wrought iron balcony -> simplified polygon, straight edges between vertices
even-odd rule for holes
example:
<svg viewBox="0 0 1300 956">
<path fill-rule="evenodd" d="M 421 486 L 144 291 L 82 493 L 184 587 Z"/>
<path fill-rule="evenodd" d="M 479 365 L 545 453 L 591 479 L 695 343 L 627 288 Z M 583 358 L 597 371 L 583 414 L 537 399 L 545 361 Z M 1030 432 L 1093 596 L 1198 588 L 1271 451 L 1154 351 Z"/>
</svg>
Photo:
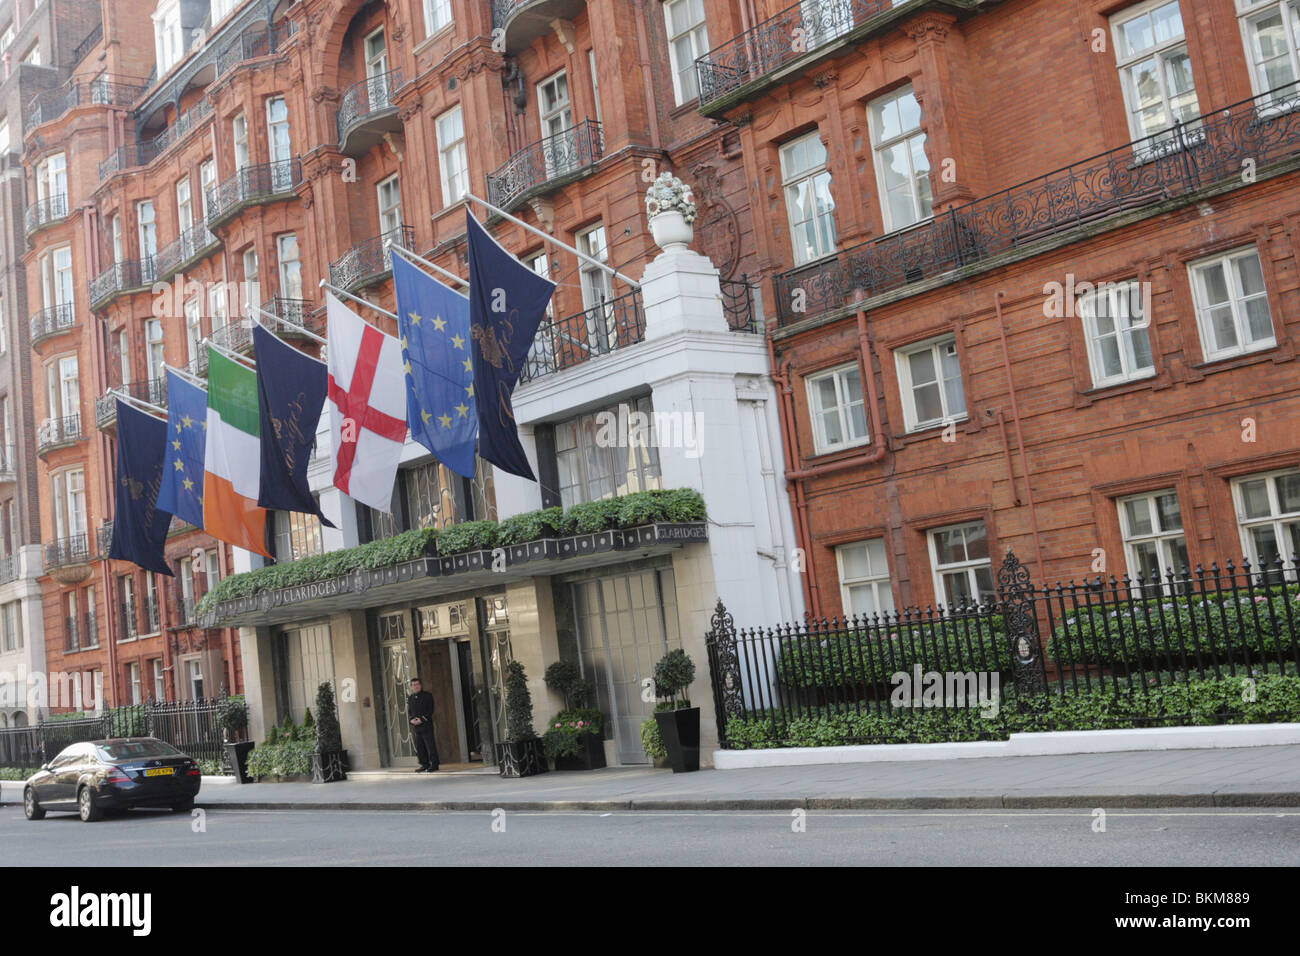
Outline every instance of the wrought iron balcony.
<svg viewBox="0 0 1300 956">
<path fill-rule="evenodd" d="M 381 279 L 392 272 L 391 253 L 387 246 L 390 241 L 408 249 L 414 244 L 414 230 L 410 226 L 402 225 L 385 233 L 369 238 L 354 246 L 329 266 L 331 284 L 349 291 L 365 286 Z"/>
<path fill-rule="evenodd" d="M 59 418 L 46 418 L 37 427 L 37 455 L 42 456 L 53 450 L 76 443 L 84 438 L 79 413 Z"/>
<path fill-rule="evenodd" d="M 16 447 L 11 443 L 0 445 L 0 483 L 7 483 L 16 481 Z"/>
<path fill-rule="evenodd" d="M 206 225 L 200 223 L 189 228 L 174 240 L 159 250 L 155 258 L 156 274 L 156 281 L 165 281 L 177 272 L 182 270 L 220 245 L 220 239 L 209 230 Z"/>
<path fill-rule="evenodd" d="M 492 27 L 503 31 L 504 52 L 513 53 L 525 48 L 534 40 L 553 31 L 552 22 L 556 20 L 571 20 L 576 18 L 585 7 L 585 0 L 492 0 Z"/>
<path fill-rule="evenodd" d="M 182 626 L 192 626 L 196 621 L 195 609 L 197 604 L 197 599 L 193 596 L 188 596 L 181 595 L 177 602 L 177 607 L 178 617 L 176 624 Z"/>
<path fill-rule="evenodd" d="M 146 627 L 145 634 L 150 634 L 157 633 L 160 629 L 160 613 L 158 597 L 156 596 L 146 596 L 143 603 L 144 618 Z"/>
<path fill-rule="evenodd" d="M 76 328 L 76 316 L 74 303 L 60 303 L 41 310 L 30 318 L 30 339 L 33 347 L 51 337 Z"/>
<path fill-rule="evenodd" d="M 159 154 L 154 141 L 150 140 L 131 144 L 120 147 L 99 163 L 98 170 L 99 179 L 103 180 L 123 171 L 148 165 Z"/>
<path fill-rule="evenodd" d="M 261 305 L 262 310 L 279 316 L 284 322 L 312 331 L 318 331 L 312 319 L 313 303 L 308 300 L 278 296 L 268 300 Z M 280 334 L 293 334 L 292 329 L 280 324 L 276 330 Z"/>
<path fill-rule="evenodd" d="M 215 345 L 237 352 L 243 352 L 251 349 L 253 344 L 251 324 L 249 320 L 244 317 L 231 320 L 225 325 L 213 331 L 208 340 Z M 204 358 L 205 367 L 206 371 L 206 358 Z"/>
<path fill-rule="evenodd" d="M 114 387 L 114 391 L 123 392 L 132 397 L 164 407 L 167 403 L 166 377 L 161 377 Z M 109 430 L 116 426 L 117 396 L 113 391 L 97 397 L 95 402 L 96 426 L 101 430 Z"/>
<path fill-rule="evenodd" d="M 101 74 L 97 76 L 74 76 L 61 86 L 44 91 L 33 98 L 27 106 L 24 130 L 28 133 L 38 125 L 57 119 L 74 107 L 90 105 L 129 107 L 146 89 L 145 84 L 136 78 Z"/>
<path fill-rule="evenodd" d="M 98 625 L 97 614 L 92 611 L 83 614 L 82 649 L 93 649 L 99 647 L 98 636 Z"/>
<path fill-rule="evenodd" d="M 229 178 L 211 188 L 208 193 L 206 226 L 211 230 L 228 221 L 248 206 L 282 200 L 292 196 L 302 177 L 300 159 L 295 159 L 245 167 Z"/>
<path fill-rule="evenodd" d="M 105 306 L 116 296 L 129 292 L 149 289 L 155 281 L 156 270 L 155 257 L 151 256 L 142 259 L 124 260 L 113 264 L 89 282 L 89 296 L 91 309 L 96 310 Z"/>
<path fill-rule="evenodd" d="M 103 521 L 97 530 L 96 534 L 97 556 L 101 558 L 105 558 L 110 550 L 114 525 L 113 521 Z"/>
<path fill-rule="evenodd" d="M 586 120 L 568 129 L 534 143 L 517 152 L 503 165 L 487 176 L 488 201 L 507 211 L 529 199 L 557 188 L 581 176 L 597 164 L 603 155 L 603 132 L 600 122 Z"/>
<path fill-rule="evenodd" d="M 949 273 L 966 276 L 994 258 L 1058 246 L 1121 216 L 1177 200 L 1192 201 L 1201 190 L 1226 184 L 1245 185 L 1240 173 L 1247 163 L 1258 172 L 1300 155 L 1300 84 L 1292 84 L 1202 116 L 1194 120 L 947 211 L 921 224 L 882 236 L 773 277 L 779 326 L 785 327 L 822 314 L 848 308 L 860 293 L 870 298 Z"/>
<path fill-rule="evenodd" d="M 65 652 L 70 653 L 79 651 L 81 649 L 80 638 L 80 622 L 77 616 L 74 615 L 65 617 Z"/>
<path fill-rule="evenodd" d="M 155 156 L 160 155 L 171 146 L 183 139 L 213 114 L 213 103 L 205 97 L 198 101 L 185 112 L 170 126 L 165 129 L 150 141 Z"/>
<path fill-rule="evenodd" d="M 25 232 L 29 236 L 35 231 L 63 220 L 67 217 L 69 210 L 68 198 L 66 193 L 61 193 L 41 199 L 28 206 L 25 212 Z"/>
<path fill-rule="evenodd" d="M 747 275 L 738 280 L 720 280 L 723 311 L 729 328 L 733 331 L 761 334 L 762 330 L 761 312 L 755 305 L 755 294 L 758 288 L 749 284 Z"/>
<path fill-rule="evenodd" d="M 72 62 L 77 63 L 81 61 L 102 38 L 103 32 L 102 20 L 77 46 L 73 51 Z"/>
<path fill-rule="evenodd" d="M 559 320 L 547 320 L 542 323 L 531 346 L 520 376 L 520 382 L 530 382 L 549 374 L 573 367 L 595 358 L 643 341 L 645 333 L 645 321 L 640 292 L 632 291 L 620 297 L 609 300 L 584 311 Z"/>
<path fill-rule="evenodd" d="M 136 609 L 133 601 L 121 601 L 118 608 L 119 622 L 118 642 L 135 639 L 139 635 Z"/>
<path fill-rule="evenodd" d="M 870 30 L 872 25 L 887 23 L 887 15 L 899 4 L 892 0 L 802 0 L 703 55 L 695 63 L 699 92 L 698 109 L 707 114 L 733 94 L 752 84 L 761 86 L 763 78 L 771 78 L 785 67 L 804 58 L 815 59 L 838 40 L 848 41 Z"/>
<path fill-rule="evenodd" d="M 392 97 L 403 81 L 400 68 L 368 77 L 351 86 L 342 94 L 336 118 L 339 149 L 346 154 L 356 156 L 371 148 L 385 133 L 401 130 L 402 124 Z"/>
<path fill-rule="evenodd" d="M 276 53 L 287 39 L 296 34 L 297 26 L 293 21 L 286 18 L 270 27 L 260 26 L 247 30 L 223 49 L 216 59 L 215 67 L 217 76 L 223 75 L 241 62 Z"/>
<path fill-rule="evenodd" d="M 9 583 L 17 579 L 18 571 L 18 556 L 10 554 L 8 555 L 0 556 L 0 585 Z"/>
<path fill-rule="evenodd" d="M 87 563 L 90 559 L 86 533 L 83 532 L 52 541 L 45 545 L 44 558 L 44 565 L 46 569 L 51 569 Z"/>
</svg>

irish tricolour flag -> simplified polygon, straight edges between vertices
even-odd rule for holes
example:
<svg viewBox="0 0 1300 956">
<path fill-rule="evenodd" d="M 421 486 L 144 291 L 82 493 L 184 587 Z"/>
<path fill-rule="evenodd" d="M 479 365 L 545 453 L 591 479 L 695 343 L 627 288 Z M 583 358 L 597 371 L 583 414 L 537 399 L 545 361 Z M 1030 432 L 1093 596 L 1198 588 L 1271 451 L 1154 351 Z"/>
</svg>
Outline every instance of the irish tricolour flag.
<svg viewBox="0 0 1300 956">
<path fill-rule="evenodd" d="M 259 405 L 255 371 L 209 347 L 209 356 L 203 515 L 205 530 L 218 539 L 268 557 L 265 543 L 266 511 L 258 506 L 260 471 Z"/>
</svg>

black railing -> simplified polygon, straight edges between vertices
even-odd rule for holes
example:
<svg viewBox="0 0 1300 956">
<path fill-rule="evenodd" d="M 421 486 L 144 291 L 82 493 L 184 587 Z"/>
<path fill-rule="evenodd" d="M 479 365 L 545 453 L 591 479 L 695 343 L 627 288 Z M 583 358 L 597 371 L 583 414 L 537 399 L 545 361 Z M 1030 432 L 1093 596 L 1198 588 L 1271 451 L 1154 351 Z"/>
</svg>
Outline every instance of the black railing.
<svg viewBox="0 0 1300 956">
<path fill-rule="evenodd" d="M 145 633 L 150 634 L 158 632 L 160 628 L 160 614 L 159 601 L 157 596 L 149 597 L 147 596 L 144 601 L 143 608 L 145 616 L 146 629 Z"/>
<path fill-rule="evenodd" d="M 103 32 L 103 27 L 102 22 L 95 26 L 92 30 L 74 49 L 72 56 L 72 61 L 74 64 L 80 62 L 102 38 Z"/>
<path fill-rule="evenodd" d="M 159 133 L 148 144 L 153 151 L 154 156 L 159 155 L 171 146 L 185 137 L 213 114 L 213 103 L 205 96 L 198 101 L 177 118 L 176 122 Z"/>
<path fill-rule="evenodd" d="M 89 296 L 91 309 L 95 309 L 107 304 L 113 297 L 128 291 L 144 289 L 154 284 L 156 273 L 156 260 L 154 255 L 139 259 L 123 260 L 112 264 L 89 282 Z"/>
<path fill-rule="evenodd" d="M 0 445 L 0 482 L 8 482 L 16 479 L 16 467 L 15 446 L 11 443 Z"/>
<path fill-rule="evenodd" d="M 1192 682 L 1297 673 L 1300 663 L 1300 583 L 1295 555 L 1290 563 L 1187 570 L 1149 581 L 1139 578 L 1033 587 L 1027 570 L 1009 553 L 998 571 L 997 597 L 979 606 L 949 607 L 737 630 L 720 603 L 706 640 L 720 739 L 729 749 L 801 742 L 796 722 L 833 718 L 830 743 L 858 744 L 909 741 L 940 729 L 946 739 L 1002 739 L 1009 728 L 1069 729 L 1054 716 L 1090 697 L 1105 726 L 1159 726 L 1240 721 L 1242 715 L 1194 710 Z M 922 675 L 938 675 L 937 697 L 921 711 Z M 911 694 L 897 694 L 905 678 L 913 682 Z M 1279 718 L 1260 711 L 1250 721 Z M 972 680 L 980 692 L 971 698 Z"/>
<path fill-rule="evenodd" d="M 34 231 L 45 226 L 65 219 L 68 214 L 68 198 L 66 192 L 40 199 L 28 206 L 24 214 L 25 230 L 29 234 Z"/>
<path fill-rule="evenodd" d="M 98 556 L 102 558 L 107 556 L 111 545 L 114 525 L 112 521 L 103 521 L 98 529 L 96 533 L 97 551 Z"/>
<path fill-rule="evenodd" d="M 487 175 L 486 180 L 489 201 L 507 210 L 525 199 L 561 185 L 599 162 L 603 155 L 603 131 L 600 122 L 585 120 L 578 124 L 523 148 L 495 171 Z"/>
<path fill-rule="evenodd" d="M 924 223 L 874 239 L 773 277 L 779 325 L 784 326 L 848 306 L 859 293 L 869 297 L 888 292 L 1086 227 L 1233 180 L 1244 184 L 1243 167 L 1257 171 L 1300 154 L 1300 84 L 1292 84 L 1199 118 L 937 215 Z"/>
<path fill-rule="evenodd" d="M 730 329 L 734 331 L 759 334 L 763 331 L 761 319 L 757 312 L 755 300 L 756 288 L 749 283 L 747 276 L 743 275 L 740 280 L 720 280 L 720 286 L 724 316 Z"/>
<path fill-rule="evenodd" d="M 414 227 L 402 225 L 389 231 L 365 240 L 349 249 L 346 253 L 330 264 L 330 282 L 334 285 L 349 290 L 391 271 L 391 252 L 388 247 L 389 241 L 408 249 L 414 245 Z"/>
<path fill-rule="evenodd" d="M 134 601 L 120 601 L 118 606 L 119 628 L 117 640 L 124 641 L 133 639 L 138 636 L 138 621 Z"/>
<path fill-rule="evenodd" d="M 244 167 L 229 178 L 211 188 L 208 192 L 206 225 L 211 228 L 222 221 L 245 204 L 266 201 L 292 192 L 301 182 L 301 163 L 298 158 L 288 160 Z"/>
<path fill-rule="evenodd" d="M 165 280 L 196 257 L 217 245 L 220 241 L 204 224 L 200 223 L 187 229 L 174 240 L 159 250 L 155 258 L 157 279 Z"/>
<path fill-rule="evenodd" d="M 185 596 L 183 595 L 178 598 L 177 604 L 178 618 L 176 624 L 180 626 L 192 626 L 196 621 L 195 610 L 197 603 L 197 599 L 193 596 Z"/>
<path fill-rule="evenodd" d="M 557 320 L 544 320 L 533 341 L 520 376 L 520 382 L 533 381 L 546 375 L 579 365 L 597 356 L 606 354 L 642 341 L 645 333 L 645 321 L 640 292 L 633 291 L 579 313 Z"/>
<path fill-rule="evenodd" d="M 261 304 L 261 310 L 276 315 L 285 322 L 298 327 L 314 331 L 311 317 L 314 307 L 312 301 L 295 298 L 276 296 Z M 281 325 L 277 330 L 281 332 L 286 331 Z"/>
<path fill-rule="evenodd" d="M 98 166 L 98 176 L 102 180 L 122 171 L 148 165 L 159 153 L 154 141 L 143 141 L 119 147 L 106 157 Z"/>
<path fill-rule="evenodd" d="M 76 413 L 71 415 L 43 420 L 37 427 L 37 454 L 43 454 L 57 447 L 79 441 L 84 437 L 82 432 L 80 414 Z"/>
<path fill-rule="evenodd" d="M 44 564 L 47 569 L 57 568 L 71 565 L 84 564 L 90 560 L 87 534 L 83 532 L 49 542 L 45 545 L 44 556 Z"/>
<path fill-rule="evenodd" d="M 98 623 L 97 614 L 93 611 L 88 611 L 83 614 L 82 643 L 82 649 L 92 649 L 99 647 L 98 634 Z"/>
<path fill-rule="evenodd" d="M 74 304 L 69 302 L 56 304 L 43 309 L 30 318 L 30 334 L 31 344 L 35 345 L 48 337 L 76 328 L 76 314 Z"/>
<path fill-rule="evenodd" d="M 96 427 L 102 429 L 110 426 L 116 422 L 117 393 L 124 393 L 128 396 L 166 408 L 167 401 L 166 376 L 157 378 L 134 382 L 126 385 L 115 385 L 113 390 L 96 398 Z"/>
<path fill-rule="evenodd" d="M 94 77 L 74 76 L 61 86 L 39 93 L 29 102 L 25 115 L 25 130 L 30 131 L 36 126 L 56 119 L 74 107 L 86 105 L 117 106 L 130 106 L 146 88 L 139 79 L 102 74 Z"/>
<path fill-rule="evenodd" d="M 250 321 L 245 318 L 236 318 L 230 320 L 223 326 L 213 331 L 207 339 L 213 344 L 232 351 L 240 352 L 252 347 L 252 327 Z M 201 350 L 201 354 L 206 355 L 206 350 Z M 206 370 L 206 357 L 203 361 Z"/>
<path fill-rule="evenodd" d="M 701 56 L 695 64 L 699 88 L 699 108 L 703 109 L 714 101 L 819 49 L 892 9 L 896 4 L 891 0 L 802 0 Z"/>
<path fill-rule="evenodd" d="M 65 616 L 64 622 L 65 628 L 65 652 L 76 652 L 81 649 L 80 638 L 80 622 L 76 615 Z"/>
<path fill-rule="evenodd" d="M 229 44 L 216 58 L 215 69 L 218 76 L 227 72 L 241 62 L 276 53 L 287 39 L 295 34 L 297 30 L 296 23 L 286 18 L 271 27 L 261 26 L 250 28 Z"/>
<path fill-rule="evenodd" d="M 6 584 L 17 579 L 18 569 L 18 560 L 16 555 L 8 555 L 0 556 L 0 584 Z"/>
<path fill-rule="evenodd" d="M 343 145 L 349 132 L 374 114 L 395 109 L 391 96 L 402 84 L 402 73 L 399 68 L 384 73 L 369 76 L 349 87 L 341 96 L 336 119 L 336 127 L 339 145 Z"/>
</svg>

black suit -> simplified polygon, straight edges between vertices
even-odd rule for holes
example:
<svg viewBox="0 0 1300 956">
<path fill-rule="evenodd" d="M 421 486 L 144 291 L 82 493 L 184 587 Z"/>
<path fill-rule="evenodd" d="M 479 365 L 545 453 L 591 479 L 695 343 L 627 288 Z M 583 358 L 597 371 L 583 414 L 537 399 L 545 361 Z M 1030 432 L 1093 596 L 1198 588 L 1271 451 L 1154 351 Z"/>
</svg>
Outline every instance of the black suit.
<svg viewBox="0 0 1300 956">
<path fill-rule="evenodd" d="M 420 722 L 410 725 L 414 736 L 420 768 L 438 769 L 439 759 L 434 736 L 433 719 L 434 699 L 431 693 L 423 691 L 408 695 L 408 718 L 419 718 Z"/>
</svg>

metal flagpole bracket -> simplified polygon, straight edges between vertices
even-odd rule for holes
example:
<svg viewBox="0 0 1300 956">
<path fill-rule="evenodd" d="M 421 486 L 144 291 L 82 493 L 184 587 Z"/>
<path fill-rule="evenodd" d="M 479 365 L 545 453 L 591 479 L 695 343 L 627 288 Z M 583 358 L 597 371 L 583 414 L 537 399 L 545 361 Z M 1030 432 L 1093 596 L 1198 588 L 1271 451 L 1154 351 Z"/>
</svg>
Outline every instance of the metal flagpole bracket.
<svg viewBox="0 0 1300 956">
<path fill-rule="evenodd" d="M 467 288 L 471 287 L 469 281 L 462 278 L 404 247 L 389 240 L 385 243 L 390 250 L 417 264 L 421 265 Z"/>
</svg>

